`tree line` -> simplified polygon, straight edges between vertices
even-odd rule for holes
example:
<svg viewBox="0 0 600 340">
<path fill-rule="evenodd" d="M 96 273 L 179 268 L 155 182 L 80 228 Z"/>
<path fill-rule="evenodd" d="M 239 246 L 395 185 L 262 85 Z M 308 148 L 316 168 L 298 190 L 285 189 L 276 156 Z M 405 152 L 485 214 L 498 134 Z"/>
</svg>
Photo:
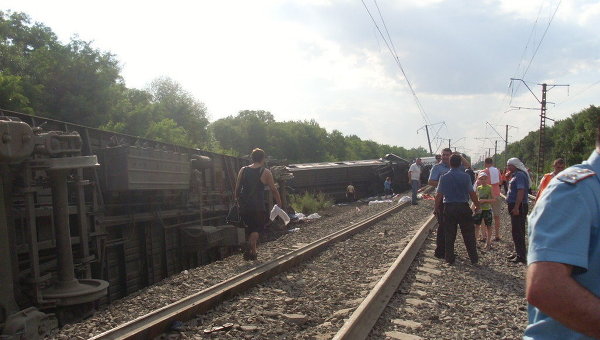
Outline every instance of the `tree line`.
<svg viewBox="0 0 600 340">
<path fill-rule="evenodd" d="M 120 65 L 115 55 L 94 48 L 91 43 L 72 37 L 68 43 L 61 43 L 54 32 L 42 23 L 34 22 L 23 12 L 0 11 L 0 109 L 22 112 L 162 141 L 240 156 L 246 155 L 254 147 L 264 147 L 272 157 L 293 162 L 310 162 L 378 158 L 387 153 L 393 153 L 406 158 L 413 158 L 427 154 L 425 148 L 407 149 L 400 147 L 380 144 L 354 135 L 347 136 L 336 130 L 328 132 L 315 121 L 296 121 L 276 122 L 271 113 L 264 111 L 244 111 L 210 123 L 206 106 L 178 83 L 167 77 L 157 78 L 144 89 L 127 88 L 122 77 Z"/>
<path fill-rule="evenodd" d="M 568 165 L 578 164 L 587 159 L 595 147 L 595 132 L 597 122 L 600 116 L 600 107 L 591 105 L 587 108 L 582 110 L 563 120 L 558 120 L 551 126 L 545 128 L 545 138 L 544 147 L 545 151 L 544 164 L 544 172 L 550 172 L 552 167 L 552 162 L 558 158 L 564 158 Z M 531 132 L 519 141 L 509 144 L 506 151 L 496 157 L 500 160 L 504 160 L 506 156 L 511 157 L 516 157 L 523 161 L 534 173 L 537 167 L 537 163 L 539 140 L 539 130 Z"/>
</svg>

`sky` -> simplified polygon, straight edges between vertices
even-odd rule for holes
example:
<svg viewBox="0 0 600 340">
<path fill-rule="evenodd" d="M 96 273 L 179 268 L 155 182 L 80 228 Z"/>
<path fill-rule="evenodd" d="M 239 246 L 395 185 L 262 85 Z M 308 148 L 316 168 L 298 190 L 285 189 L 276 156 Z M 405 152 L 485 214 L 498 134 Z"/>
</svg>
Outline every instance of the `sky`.
<svg viewBox="0 0 600 340">
<path fill-rule="evenodd" d="M 434 151 L 449 144 L 479 160 L 498 141 L 498 151 L 503 151 L 505 128 L 509 125 L 509 141 L 518 140 L 539 127 L 539 110 L 511 110 L 511 105 L 538 109 L 542 83 L 571 85 L 552 88 L 548 93 L 548 116 L 553 119 L 563 119 L 591 105 L 600 105 L 600 11 L 600 2 L 593 0 L 492 0 L 470 1 L 448 0 L 409 0 L 389 1 L 359 0 L 159 1 L 65 1 L 3 0 L 0 9 L 26 12 L 33 20 L 48 25 L 64 43 L 73 37 L 92 42 L 94 47 L 115 54 L 121 64 L 124 81 L 128 87 L 145 88 L 156 77 L 171 77 L 207 106 L 211 121 L 235 114 L 241 110 L 268 110 L 280 121 L 314 119 L 329 131 L 336 130 L 382 143 L 407 147 L 428 146 L 425 131 L 419 129 L 429 123 Z M 423 110 L 419 109 L 405 78 L 410 82 Z M 533 93 L 517 80 L 511 84 L 510 78 L 524 78 Z M 405 76 L 387 46 L 392 44 Z"/>
</svg>

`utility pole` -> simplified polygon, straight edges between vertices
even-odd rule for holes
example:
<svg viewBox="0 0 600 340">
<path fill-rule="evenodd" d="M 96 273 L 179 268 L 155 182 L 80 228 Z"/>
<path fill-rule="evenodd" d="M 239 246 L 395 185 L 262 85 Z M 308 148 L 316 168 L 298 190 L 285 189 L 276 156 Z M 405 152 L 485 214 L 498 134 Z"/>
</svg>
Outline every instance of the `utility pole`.
<svg viewBox="0 0 600 340">
<path fill-rule="evenodd" d="M 544 170 L 544 163 L 545 149 L 544 145 L 545 139 L 546 114 L 546 104 L 547 84 L 543 82 L 542 87 L 542 94 L 541 105 L 540 118 L 539 139 L 538 156 L 537 167 L 537 171 L 538 177 Z"/>
<path fill-rule="evenodd" d="M 508 134 L 509 126 L 507 123 L 505 133 L 505 140 L 504 138 L 505 145 L 504 166 L 505 166 L 508 159 L 508 148 L 507 150 L 508 142 Z"/>
<path fill-rule="evenodd" d="M 570 85 L 565 85 L 553 84 L 549 85 L 544 83 L 536 85 L 542 86 L 542 98 L 541 100 L 536 96 L 523 79 L 519 79 L 511 78 L 511 85 L 513 80 L 521 81 L 527 88 L 530 92 L 541 105 L 540 114 L 540 121 L 539 138 L 538 153 L 536 175 L 536 182 L 537 182 L 539 175 L 544 172 L 545 136 L 546 119 L 551 119 L 546 116 L 547 92 L 553 88 L 559 86 L 563 87 L 567 87 Z M 516 109 L 529 109 L 531 108 L 513 107 Z"/>
<path fill-rule="evenodd" d="M 430 154 L 433 154 L 431 144 L 429 132 L 428 127 L 428 125 L 425 125 L 425 127 L 428 143 Z"/>
<path fill-rule="evenodd" d="M 494 153 L 493 160 L 494 158 L 494 163 L 496 166 L 497 158 L 496 160 L 497 156 L 498 140 L 495 140 Z"/>
<path fill-rule="evenodd" d="M 424 128 L 425 129 L 428 143 L 429 151 L 432 156 L 433 154 L 431 140 L 429 132 L 429 127 L 431 126 L 438 125 L 440 124 L 445 125 L 445 122 L 438 122 L 440 123 L 431 124 L 427 124 L 417 130 L 417 135 L 419 131 Z M 438 131 L 439 133 L 439 128 Z"/>
</svg>

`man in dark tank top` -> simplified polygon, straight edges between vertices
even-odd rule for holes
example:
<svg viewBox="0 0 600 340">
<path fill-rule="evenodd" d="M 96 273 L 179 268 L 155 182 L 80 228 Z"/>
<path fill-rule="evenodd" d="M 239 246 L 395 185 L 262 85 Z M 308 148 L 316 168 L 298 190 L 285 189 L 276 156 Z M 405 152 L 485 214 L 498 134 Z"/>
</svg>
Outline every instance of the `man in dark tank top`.
<svg viewBox="0 0 600 340">
<path fill-rule="evenodd" d="M 281 198 L 275 184 L 271 170 L 264 168 L 266 156 L 264 151 L 260 148 L 256 148 L 251 152 L 252 165 L 241 168 L 238 174 L 234 196 L 234 198 L 239 207 L 240 214 L 243 222 L 247 225 L 246 231 L 248 242 L 244 255 L 244 259 L 249 260 L 257 260 L 257 243 L 261 233 L 264 231 L 268 216 L 264 194 L 264 187 L 268 186 L 279 207 L 282 207 Z"/>
</svg>

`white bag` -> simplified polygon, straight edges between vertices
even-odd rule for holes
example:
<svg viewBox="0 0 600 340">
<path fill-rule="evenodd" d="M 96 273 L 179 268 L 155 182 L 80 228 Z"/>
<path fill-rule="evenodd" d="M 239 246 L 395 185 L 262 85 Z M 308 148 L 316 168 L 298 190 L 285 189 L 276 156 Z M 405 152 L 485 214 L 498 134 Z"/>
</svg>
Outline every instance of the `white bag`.
<svg viewBox="0 0 600 340">
<path fill-rule="evenodd" d="M 274 205 L 273 208 L 270 213 L 270 218 L 272 222 L 278 215 L 283 221 L 286 226 L 290 221 L 290 218 L 286 212 L 281 209 L 278 205 Z"/>
</svg>

